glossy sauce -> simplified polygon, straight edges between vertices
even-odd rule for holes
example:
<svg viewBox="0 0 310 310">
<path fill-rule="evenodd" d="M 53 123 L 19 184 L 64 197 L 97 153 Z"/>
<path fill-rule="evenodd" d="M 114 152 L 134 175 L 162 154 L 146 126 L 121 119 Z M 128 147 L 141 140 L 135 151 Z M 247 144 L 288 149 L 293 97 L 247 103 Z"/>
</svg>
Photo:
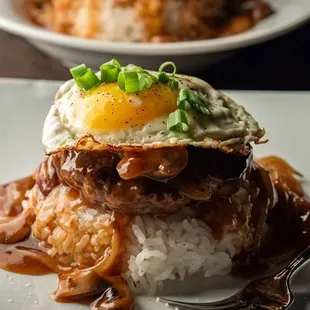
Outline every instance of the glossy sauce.
<svg viewBox="0 0 310 310">
<path fill-rule="evenodd" d="M 20 202 L 26 198 L 25 193 L 33 187 L 34 181 L 32 177 L 16 181 L 0 187 L 0 210 L 5 214 L 15 214 L 15 216 L 0 218 L 0 220 L 6 220 L 6 222 L 0 224 L 0 233 L 4 233 L 8 234 L 12 229 L 15 233 L 14 244 L 5 239 L 0 239 L 0 268 L 15 273 L 29 275 L 43 275 L 53 273 L 59 274 L 59 284 L 58 288 L 52 295 L 60 302 L 77 302 L 89 305 L 98 306 L 102 304 L 107 309 L 118 307 L 121 309 L 131 309 L 133 304 L 132 295 L 123 279 L 119 278 L 120 267 L 117 265 L 111 265 L 107 274 L 94 272 L 96 267 L 79 266 L 74 267 L 63 263 L 47 254 L 45 249 L 41 246 L 38 240 L 34 238 L 31 232 L 31 226 L 34 220 L 33 215 L 30 221 L 28 216 L 22 216 L 24 212 L 28 212 L 27 208 L 23 210 Z M 110 264 L 111 257 L 118 255 L 118 247 L 113 251 L 113 238 L 111 248 L 102 259 L 103 265 L 98 267 L 102 268 L 106 264 Z M 117 225 L 127 225 L 126 218 L 120 219 L 116 218 Z M 10 231 L 2 231 L 4 225 L 10 225 Z M 20 221 L 13 221 L 18 217 L 22 217 Z M 12 191 L 20 190 L 19 194 Z M 19 213 L 15 212 L 19 209 Z M 25 227 L 29 229 L 21 229 Z M 111 263 L 114 264 L 115 259 Z M 114 236 L 117 235 L 115 231 Z"/>
<path fill-rule="evenodd" d="M 16 181 L 6 185 L 0 186 L 0 214 L 10 214 L 11 216 L 4 216 L 0 217 L 0 268 L 17 273 L 32 275 L 41 275 L 51 273 L 55 271 L 69 271 L 68 266 L 62 265 L 44 252 L 42 247 L 39 245 L 39 241 L 32 236 L 31 227 L 34 221 L 35 217 L 31 208 L 23 210 L 21 203 L 25 198 L 26 191 L 31 189 L 35 182 L 32 176 Z M 6 236 L 1 238 L 2 234 Z"/>
<path fill-rule="evenodd" d="M 26 191 L 31 189 L 34 184 L 34 179 L 29 177 L 0 187 L 0 212 L 1 216 L 0 233 L 7 236 L 1 239 L 0 252 L 0 268 L 13 272 L 24 274 L 29 274 L 38 275 L 50 273 L 51 271 L 38 261 L 27 255 L 25 249 L 36 250 L 40 250 L 38 241 L 31 237 L 31 225 L 33 221 L 27 219 L 27 216 L 23 216 L 23 209 L 21 205 L 22 200 L 24 200 Z M 14 242 L 10 242 L 10 238 L 6 237 L 11 235 L 12 231 L 12 235 L 16 235 Z M 15 221 L 15 217 L 20 217 L 19 221 Z"/>
<path fill-rule="evenodd" d="M 41 275 L 51 273 L 59 274 L 59 286 L 55 296 L 60 296 L 57 300 L 62 302 L 61 295 L 66 297 L 63 301 L 93 301 L 97 295 L 101 296 L 93 302 L 99 305 L 103 303 L 108 307 L 112 308 L 118 306 L 124 309 L 130 309 L 133 303 L 132 296 L 126 284 L 118 275 L 119 271 L 116 264 L 106 275 L 99 275 L 90 269 L 79 269 L 63 264 L 46 254 L 43 248 L 31 233 L 31 226 L 34 220 L 34 216 L 29 210 L 22 207 L 21 203 L 25 198 L 26 191 L 34 186 L 34 180 L 32 176 L 0 187 L 0 235 L 4 233 L 5 237 L 0 238 L 0 268 L 17 273 L 32 275 Z M 310 204 L 303 198 L 303 194 L 295 183 L 287 179 L 281 179 L 281 173 L 279 173 L 279 180 L 275 183 L 278 196 L 277 202 L 273 197 L 272 190 L 268 190 L 269 185 L 265 182 L 265 191 L 261 192 L 262 196 L 269 199 L 268 231 L 263 240 L 259 254 L 246 265 L 235 268 L 235 273 L 240 276 L 247 277 L 257 275 L 285 264 L 310 243 Z M 55 176 L 57 172 L 52 160 L 48 159 L 43 165 L 49 166 L 49 173 L 43 174 L 43 179 L 47 176 L 48 182 L 40 186 L 43 192 L 47 193 L 60 181 L 55 181 Z M 227 179 L 242 178 L 249 173 L 247 168 L 248 164 L 244 164 L 241 159 L 240 166 L 235 172 L 227 170 L 223 167 Z M 118 229 L 118 239 L 123 239 L 122 229 Z M 186 156 L 180 152 L 181 156 L 175 156 L 182 162 Z M 123 157 L 125 162 L 134 155 L 128 154 Z M 81 160 L 80 164 L 85 168 L 85 160 L 91 160 L 90 158 Z M 222 173 L 213 172 L 214 178 L 218 178 Z M 113 254 L 113 246 L 109 255 L 118 255 L 118 251 Z M 75 165 L 79 169 L 77 159 L 73 157 Z M 126 225 L 121 220 L 117 220 L 118 225 Z M 254 163 L 252 167 L 254 173 L 256 168 Z M 157 154 L 155 153 L 153 158 L 159 158 Z"/>
<path fill-rule="evenodd" d="M 159 180 L 168 180 L 178 175 L 186 166 L 188 162 L 188 153 L 186 149 L 178 147 L 172 148 L 162 148 L 153 150 L 149 150 L 142 152 L 125 152 L 122 159 L 120 161 L 117 166 L 117 170 L 120 177 L 125 180 L 133 179 L 139 177 L 144 176 L 148 176 L 154 179 Z"/>
<path fill-rule="evenodd" d="M 133 152 L 120 153 L 107 151 L 63 151 L 46 157 L 40 166 L 38 172 L 37 183 L 43 195 L 48 195 L 51 190 L 61 182 L 80 192 L 91 205 L 109 212 L 114 211 L 126 214 L 163 214 L 172 213 L 178 210 L 184 205 L 190 203 L 194 205 L 202 201 L 209 201 L 212 195 L 229 197 L 241 187 L 244 180 L 248 178 L 251 169 L 252 157 L 251 151 L 248 156 L 226 155 L 217 150 L 199 150 L 192 148 L 175 147 Z"/>
</svg>

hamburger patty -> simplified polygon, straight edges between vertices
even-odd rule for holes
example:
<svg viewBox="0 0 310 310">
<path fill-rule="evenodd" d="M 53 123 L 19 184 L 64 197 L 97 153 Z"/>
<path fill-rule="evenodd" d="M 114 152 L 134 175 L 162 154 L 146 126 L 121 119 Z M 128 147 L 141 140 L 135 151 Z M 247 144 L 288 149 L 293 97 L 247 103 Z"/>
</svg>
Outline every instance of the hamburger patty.
<svg viewBox="0 0 310 310">
<path fill-rule="evenodd" d="M 87 202 L 99 208 L 122 212 L 126 214 L 152 214 L 173 213 L 186 204 L 197 205 L 204 201 L 209 201 L 217 197 L 228 199 L 242 187 L 246 185 L 251 170 L 252 154 L 244 156 L 225 154 L 217 150 L 209 150 L 190 147 L 191 148 L 168 148 L 139 152 L 134 152 L 118 154 L 107 151 L 88 152 L 69 150 L 63 151 L 47 156 L 39 168 L 37 174 L 37 183 L 43 194 L 48 195 L 51 190 L 60 183 L 67 185 L 81 192 Z"/>
</svg>

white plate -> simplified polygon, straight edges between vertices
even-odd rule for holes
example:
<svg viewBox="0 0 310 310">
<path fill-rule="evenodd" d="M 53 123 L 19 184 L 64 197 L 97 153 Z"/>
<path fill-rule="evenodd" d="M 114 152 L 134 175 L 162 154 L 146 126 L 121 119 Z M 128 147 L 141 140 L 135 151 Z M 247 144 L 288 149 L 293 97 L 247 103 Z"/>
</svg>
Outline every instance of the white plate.
<svg viewBox="0 0 310 310">
<path fill-rule="evenodd" d="M 92 67 L 97 67 L 102 63 L 115 57 L 119 59 L 122 63 L 135 63 L 151 69 L 158 68 L 159 64 L 169 59 L 177 62 L 180 70 L 184 72 L 203 68 L 207 65 L 219 60 L 228 55 L 234 50 L 247 46 L 263 42 L 277 37 L 294 29 L 307 20 L 310 16 L 310 0 L 267 0 L 276 8 L 277 13 L 258 24 L 256 27 L 244 33 L 233 36 L 222 38 L 189 42 L 163 43 L 158 44 L 115 42 L 82 39 L 75 37 L 54 33 L 33 25 L 26 21 L 22 16 L 20 8 L 23 0 L 0 0 L 0 28 L 24 37 L 29 40 L 40 49 L 60 60 L 65 64 L 69 66 L 85 62 Z"/>
<path fill-rule="evenodd" d="M 43 121 L 51 103 L 55 92 L 61 82 L 48 82 L 40 81 L 0 79 L 0 92 L 1 96 L 0 105 L 0 144 L 1 148 L 0 157 L 0 184 L 30 174 L 42 158 L 41 133 Z M 298 169 L 304 173 L 306 180 L 310 180 L 310 168 L 309 164 L 310 152 L 310 147 L 308 142 L 310 106 L 310 92 L 299 93 L 295 92 L 253 92 L 229 91 L 228 93 L 240 103 L 246 106 L 267 130 L 270 141 L 267 145 L 255 147 L 255 156 L 274 154 L 282 156 Z M 0 310 L 35 310 L 39 309 L 60 310 L 85 310 L 89 308 L 74 304 L 58 304 L 49 299 L 49 294 L 56 289 L 57 282 L 55 276 L 42 276 L 37 277 L 17 275 L 0 271 Z M 210 301 L 223 298 L 233 293 L 244 285 L 246 281 L 228 276 L 223 278 L 217 277 L 205 280 L 199 277 L 174 285 L 172 290 L 169 284 L 163 294 L 170 295 L 177 290 L 185 295 L 187 299 Z M 310 268 L 306 268 L 294 278 L 294 291 L 310 296 Z M 163 305 L 157 304 L 154 297 L 137 297 L 137 309 L 146 310 L 150 309 L 155 310 L 164 309 Z M 306 183 L 306 190 L 310 194 L 310 186 Z M 305 310 L 298 306 L 296 310 Z"/>
</svg>

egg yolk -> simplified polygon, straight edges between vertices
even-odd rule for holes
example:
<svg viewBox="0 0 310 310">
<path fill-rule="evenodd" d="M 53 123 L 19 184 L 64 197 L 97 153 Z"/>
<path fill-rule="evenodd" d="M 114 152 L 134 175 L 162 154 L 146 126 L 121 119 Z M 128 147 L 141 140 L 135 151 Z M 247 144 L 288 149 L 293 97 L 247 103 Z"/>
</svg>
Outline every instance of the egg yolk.
<svg viewBox="0 0 310 310">
<path fill-rule="evenodd" d="M 108 84 L 103 84 L 85 94 L 83 101 L 83 107 L 78 106 L 79 113 L 83 118 L 83 122 L 86 128 L 102 131 L 117 130 L 129 128 L 134 126 L 141 125 L 156 119 L 158 117 L 167 115 L 176 110 L 177 104 L 178 91 L 172 91 L 169 85 L 153 84 L 149 89 L 138 93 L 126 93 L 119 89 L 117 83 L 110 83 Z"/>
</svg>

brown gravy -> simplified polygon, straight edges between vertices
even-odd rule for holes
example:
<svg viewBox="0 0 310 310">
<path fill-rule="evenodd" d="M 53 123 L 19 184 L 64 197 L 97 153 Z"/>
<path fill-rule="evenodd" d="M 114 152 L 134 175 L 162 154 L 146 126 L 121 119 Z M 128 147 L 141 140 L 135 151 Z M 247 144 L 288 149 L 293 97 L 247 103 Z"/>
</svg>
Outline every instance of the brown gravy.
<svg viewBox="0 0 310 310">
<path fill-rule="evenodd" d="M 13 245 L 0 245 L 0 268 L 8 271 L 20 274 L 33 275 L 43 275 L 53 273 L 53 271 L 29 255 L 29 251 L 33 251 L 33 249 L 38 249 L 40 252 L 38 241 L 34 238 L 30 236 L 28 239 L 17 244 Z M 47 255 L 42 251 L 42 256 Z"/>
<path fill-rule="evenodd" d="M 269 230 L 267 233 L 258 256 L 247 265 L 237 266 L 234 271 L 234 274 L 241 277 L 251 277 L 259 275 L 268 270 L 274 272 L 275 268 L 279 268 L 288 262 L 310 242 L 310 218 L 307 216 L 310 211 L 310 204 L 302 198 L 286 193 L 279 196 L 279 201 L 269 217 L 268 222 Z M 12 222 L 17 225 L 10 228 L 16 231 L 21 231 L 19 239 L 11 243 L 9 238 L 0 244 L 0 268 L 12 272 L 29 275 L 42 275 L 52 273 L 62 274 L 73 270 L 72 267 L 63 265 L 48 255 L 40 246 L 38 241 L 31 235 L 31 221 L 28 217 L 24 217 L 24 222 L 20 221 Z M 25 198 L 25 194 L 27 190 L 32 188 L 34 181 L 32 176 L 0 187 L 0 224 L 0 230 L 6 219 L 10 220 L 23 214 L 23 209 L 20 202 Z M 115 295 L 112 291 L 111 285 L 100 284 L 104 286 L 101 290 L 102 296 L 99 302 L 108 302 L 113 299 Z M 117 276 L 106 280 L 114 286 L 114 282 L 120 287 L 121 280 Z M 85 296 L 81 299 L 83 303 L 94 300 L 95 293 L 92 298 Z M 132 305 L 132 300 L 128 296 L 128 304 Z M 21 227 L 30 229 L 20 230 Z M 124 292 L 125 296 L 129 292 Z M 16 191 L 15 196 L 13 191 Z"/>
<path fill-rule="evenodd" d="M 63 263 L 55 258 L 51 257 L 32 234 L 31 229 L 34 219 L 22 214 L 28 210 L 22 207 L 21 203 L 26 197 L 26 191 L 31 189 L 34 184 L 33 177 L 20 180 L 1 186 L 0 188 L 0 268 L 15 273 L 29 275 L 44 275 L 52 273 L 58 274 L 59 280 L 59 285 L 57 290 L 53 293 L 53 297 L 59 302 L 76 302 L 88 305 L 92 304 L 97 307 L 103 304 L 104 309 L 131 309 L 133 304 L 132 295 L 123 279 L 118 275 L 120 274 L 118 265 L 109 267 L 109 272 L 100 275 L 85 266 L 74 267 Z M 9 232 L 5 230 L 5 234 L 13 233 L 17 236 L 13 241 L 9 238 L 1 238 L 1 233 L 4 225 L 9 225 Z M 112 239 L 112 249 L 101 259 L 109 264 L 110 257 L 113 256 L 113 237 Z M 119 225 L 126 225 L 126 222 L 116 219 Z M 19 217 L 24 220 L 14 221 L 14 219 Z M 74 294 L 69 294 L 72 287 Z M 6 214 L 14 214 L 14 216 L 7 216 Z M 13 192 L 19 189 L 19 192 Z"/>
<path fill-rule="evenodd" d="M 21 203 L 25 198 L 26 191 L 31 189 L 35 182 L 32 176 L 0 186 L 0 268 L 15 273 L 31 275 L 42 275 L 52 273 L 58 270 L 68 270 L 68 267 L 59 265 L 59 263 L 42 250 L 38 240 L 32 236 L 31 230 L 31 226 L 34 220 L 34 213 L 23 210 Z M 49 269 L 47 265 L 51 267 Z"/>
</svg>

